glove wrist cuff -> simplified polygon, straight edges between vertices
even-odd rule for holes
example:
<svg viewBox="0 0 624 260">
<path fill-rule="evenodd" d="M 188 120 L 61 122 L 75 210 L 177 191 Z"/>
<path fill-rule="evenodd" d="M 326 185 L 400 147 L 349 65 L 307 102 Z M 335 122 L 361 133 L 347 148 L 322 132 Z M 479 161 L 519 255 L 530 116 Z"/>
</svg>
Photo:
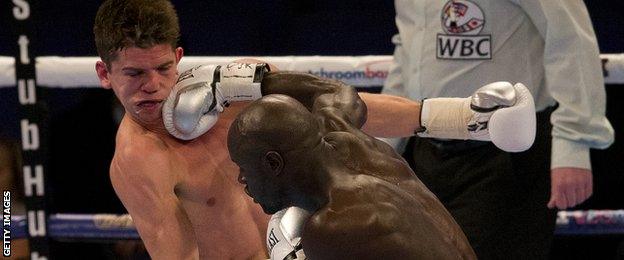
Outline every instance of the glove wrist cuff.
<svg viewBox="0 0 624 260">
<path fill-rule="evenodd" d="M 431 98 L 423 101 L 422 105 L 420 122 L 421 126 L 421 132 L 417 133 L 421 137 L 445 138 L 452 139 L 461 139 L 465 140 L 470 138 L 467 126 L 474 113 L 470 109 L 470 99 L 464 98 Z"/>
<path fill-rule="evenodd" d="M 239 101 L 248 101 L 258 99 L 262 97 L 261 88 L 261 83 L 265 73 L 269 71 L 269 66 L 265 63 L 230 63 L 220 68 L 220 78 L 217 89 L 222 98 L 222 100 L 226 102 Z"/>
</svg>

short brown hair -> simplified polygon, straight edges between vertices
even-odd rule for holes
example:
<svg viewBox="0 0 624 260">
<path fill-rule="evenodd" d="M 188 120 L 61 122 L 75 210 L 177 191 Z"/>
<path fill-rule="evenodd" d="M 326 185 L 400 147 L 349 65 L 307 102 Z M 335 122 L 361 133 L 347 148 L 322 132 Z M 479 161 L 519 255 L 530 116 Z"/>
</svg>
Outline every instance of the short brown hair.
<svg viewBox="0 0 624 260">
<path fill-rule="evenodd" d="M 117 58 L 117 51 L 130 47 L 148 48 L 160 44 L 168 44 L 175 48 L 177 47 L 180 31 L 178 17 L 172 4 L 167 0 L 107 0 L 100 7 L 96 15 L 93 31 L 94 32 L 96 48 L 99 56 L 110 69 L 110 63 Z"/>
</svg>

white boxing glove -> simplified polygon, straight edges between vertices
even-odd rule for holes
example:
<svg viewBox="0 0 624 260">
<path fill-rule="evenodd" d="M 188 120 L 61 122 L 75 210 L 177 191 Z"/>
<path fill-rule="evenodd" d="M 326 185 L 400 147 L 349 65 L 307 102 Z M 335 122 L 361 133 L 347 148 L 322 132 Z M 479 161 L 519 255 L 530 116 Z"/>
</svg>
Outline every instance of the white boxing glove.
<svg viewBox="0 0 624 260">
<path fill-rule="evenodd" d="M 306 259 L 301 243 L 301 237 L 304 226 L 306 222 L 311 215 L 311 213 L 299 207 L 290 207 L 273 214 L 269 222 L 267 232 L 267 247 L 271 260 L 279 260 L 302 259 Z"/>
<path fill-rule="evenodd" d="M 214 65 L 201 65 L 190 69 L 181 73 L 169 96 L 165 102 L 162 111 L 164 124 L 169 133 L 179 139 L 188 140 L 196 138 L 211 129 L 218 120 L 218 115 L 229 102 L 237 101 L 254 100 L 261 97 L 261 83 L 263 75 L 268 69 L 268 65 L 260 63 L 256 64 L 231 63 L 224 66 Z"/>
<path fill-rule="evenodd" d="M 534 143 L 536 128 L 536 118 L 534 100 L 528 89 L 521 82 L 514 85 L 508 82 L 494 82 L 478 89 L 470 98 L 435 98 L 423 100 L 421 111 L 421 128 L 417 134 L 422 137 L 491 141 L 500 149 L 510 152 L 519 152 L 527 150 Z"/>
</svg>

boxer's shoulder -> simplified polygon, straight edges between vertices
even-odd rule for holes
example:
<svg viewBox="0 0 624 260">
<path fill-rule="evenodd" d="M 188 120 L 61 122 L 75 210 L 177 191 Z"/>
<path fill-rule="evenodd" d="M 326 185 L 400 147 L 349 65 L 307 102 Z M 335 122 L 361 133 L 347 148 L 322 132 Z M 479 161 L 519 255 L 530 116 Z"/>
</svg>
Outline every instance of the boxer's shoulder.
<svg viewBox="0 0 624 260">
<path fill-rule="evenodd" d="M 133 160 L 141 158 L 150 160 L 145 156 L 147 152 L 154 157 L 163 156 L 161 155 L 169 149 L 164 141 L 153 134 L 145 133 L 119 132 L 116 139 L 115 157 L 119 157 L 121 159 L 128 159 Z"/>
<path fill-rule="evenodd" d="M 360 179 L 360 175 L 353 181 L 359 183 L 350 187 L 344 187 L 333 190 L 330 194 L 330 202 L 313 216 L 310 222 L 320 228 L 340 227 L 357 233 L 366 232 L 366 235 L 378 235 L 392 229 L 398 221 L 397 217 L 400 210 L 392 201 L 393 199 L 392 192 L 387 189 L 383 189 L 373 192 L 365 186 L 371 186 L 370 182 L 375 188 L 382 187 L 377 184 L 385 181 L 379 179 L 371 176 L 361 175 L 361 177 L 371 181 L 359 186 Z M 367 227 L 363 230 L 359 229 L 364 226 Z"/>
<path fill-rule="evenodd" d="M 348 144 L 356 142 L 359 142 L 358 138 L 353 133 L 346 131 L 333 131 L 326 133 L 323 138 L 325 141 L 334 145 L 339 145 Z"/>
<path fill-rule="evenodd" d="M 141 131 L 127 125 L 125 126 L 122 124 L 117 134 L 115 151 L 110 169 L 111 177 L 118 175 L 124 179 L 131 178 L 141 179 L 152 175 L 156 175 L 170 169 L 171 157 L 168 153 L 169 149 L 165 142 L 154 133 L 147 131 Z"/>
<path fill-rule="evenodd" d="M 334 151 L 341 155 L 341 157 L 349 160 L 349 164 L 356 164 L 367 165 L 371 164 L 371 161 L 360 159 L 379 154 L 375 152 L 379 150 L 374 141 L 367 136 L 363 136 L 355 132 L 347 131 L 333 131 L 324 135 L 323 139 L 327 144 L 331 146 Z"/>
<path fill-rule="evenodd" d="M 342 131 L 335 131 L 324 134 L 322 141 L 325 145 L 327 152 L 323 154 L 344 162 L 349 162 L 349 164 L 359 164 L 362 160 L 353 160 L 352 154 L 357 153 L 356 150 L 361 150 L 358 145 L 356 145 L 358 141 L 356 136 L 351 133 Z"/>
<path fill-rule="evenodd" d="M 144 149 L 149 149 L 156 148 L 161 149 L 166 149 L 166 143 L 162 140 L 165 139 L 158 134 L 154 132 L 148 130 L 134 122 L 126 117 L 124 117 L 118 129 L 115 142 L 116 142 L 116 149 L 124 148 L 133 147 L 140 149 L 141 146 L 148 146 Z"/>
<path fill-rule="evenodd" d="M 157 151 L 156 145 L 150 145 L 150 142 L 145 142 L 146 145 L 140 146 L 141 141 L 133 144 L 118 146 L 115 152 L 111 165 L 111 174 L 136 175 L 148 175 L 157 174 L 171 168 L 169 164 L 170 161 L 165 153 Z"/>
</svg>

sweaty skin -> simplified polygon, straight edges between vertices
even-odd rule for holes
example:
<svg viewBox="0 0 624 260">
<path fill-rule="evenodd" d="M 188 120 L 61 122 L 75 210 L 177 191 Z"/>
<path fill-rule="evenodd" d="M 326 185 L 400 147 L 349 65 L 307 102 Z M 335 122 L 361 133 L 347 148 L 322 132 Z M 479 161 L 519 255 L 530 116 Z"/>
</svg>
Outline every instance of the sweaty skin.
<svg viewBox="0 0 624 260">
<path fill-rule="evenodd" d="M 111 164 L 110 175 L 114 189 L 133 219 L 139 233 L 153 259 L 263 259 L 268 256 L 263 242 L 269 217 L 241 190 L 233 172 L 237 172 L 237 167 L 229 158 L 225 142 L 229 126 L 244 103 L 234 104 L 220 116 L 218 123 L 207 133 L 195 140 L 183 142 L 174 138 L 167 133 L 162 122 L 161 110 L 162 102 L 168 95 L 177 77 L 176 66 L 182 56 L 182 48 L 173 51 L 169 45 L 164 44 L 144 49 L 133 47 L 121 50 L 118 59 L 113 61 L 110 70 L 101 62 L 95 65 L 103 87 L 112 88 L 125 108 L 126 112 L 117 133 L 115 154 Z"/>
<path fill-rule="evenodd" d="M 338 172 L 335 182 L 328 187 L 328 204 L 317 212 L 308 223 L 303 234 L 304 251 L 313 259 L 339 259 L 344 257 L 362 259 L 474 259 L 472 251 L 464 235 L 450 215 L 431 192 L 416 178 L 399 157 L 386 149 L 386 145 L 372 138 L 358 138 L 358 133 L 348 129 L 341 129 L 341 131 L 327 133 L 323 139 L 328 144 L 319 146 L 319 162 L 333 161 L 338 164 L 327 171 Z M 341 245 L 344 250 L 332 251 L 328 245 Z M 361 250 L 364 246 L 370 250 Z M 311 247 L 316 250 L 307 250 Z"/>
<path fill-rule="evenodd" d="M 353 89 L 338 82 L 320 79 L 307 74 L 282 72 L 278 74 L 270 74 L 264 82 L 272 82 L 264 87 L 264 92 L 291 87 L 291 94 L 284 90 L 275 92 L 288 93 L 290 97 L 282 95 L 269 95 L 253 103 L 240 113 L 230 130 L 228 141 L 230 155 L 240 168 L 239 181 L 245 185 L 249 195 L 262 206 L 266 213 L 272 213 L 290 206 L 296 206 L 315 212 L 305 226 L 302 238 L 303 249 L 309 259 L 472 259 L 476 258 L 465 236 L 451 216 L 437 199 L 416 177 L 404 160 L 387 145 L 360 131 L 366 120 L 366 107 Z M 302 93 L 293 85 L 305 85 L 308 90 Z"/>
</svg>

